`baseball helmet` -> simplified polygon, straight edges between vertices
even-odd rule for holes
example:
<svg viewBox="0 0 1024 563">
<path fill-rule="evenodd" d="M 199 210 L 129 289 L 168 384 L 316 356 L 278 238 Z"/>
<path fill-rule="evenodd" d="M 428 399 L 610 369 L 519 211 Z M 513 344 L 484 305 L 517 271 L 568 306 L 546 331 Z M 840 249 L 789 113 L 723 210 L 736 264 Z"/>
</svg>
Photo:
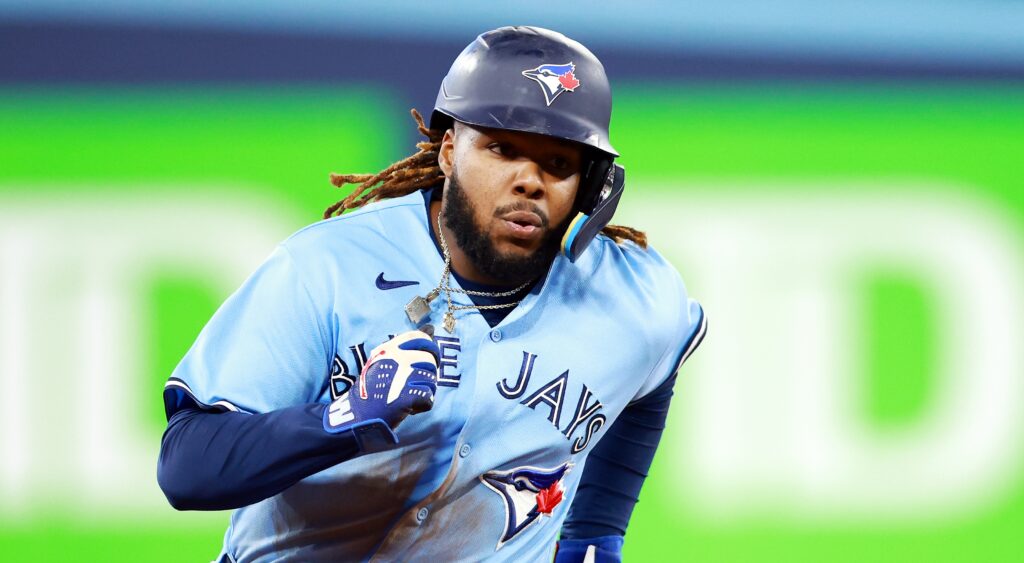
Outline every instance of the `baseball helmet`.
<svg viewBox="0 0 1024 563">
<path fill-rule="evenodd" d="M 519 26 L 499 28 L 479 35 L 456 59 L 441 84 L 430 120 L 431 129 L 448 129 L 454 120 L 475 126 L 540 134 L 580 143 L 585 147 L 585 158 L 575 205 L 577 214 L 563 236 L 562 251 L 573 262 L 611 218 L 624 189 L 624 169 L 612 163 L 618 154 L 610 143 L 608 131 L 611 113 L 610 86 L 602 64 L 585 46 L 559 33 L 536 27 Z"/>
</svg>

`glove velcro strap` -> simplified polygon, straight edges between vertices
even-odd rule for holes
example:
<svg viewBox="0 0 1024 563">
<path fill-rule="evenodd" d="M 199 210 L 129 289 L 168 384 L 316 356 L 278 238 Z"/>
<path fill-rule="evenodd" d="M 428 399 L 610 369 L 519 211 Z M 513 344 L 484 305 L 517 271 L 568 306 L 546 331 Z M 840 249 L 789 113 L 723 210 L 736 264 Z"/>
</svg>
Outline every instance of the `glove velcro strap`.
<svg viewBox="0 0 1024 563">
<path fill-rule="evenodd" d="M 381 419 L 370 419 L 353 425 L 351 429 L 360 449 L 364 453 L 369 453 L 386 450 L 397 444 L 399 440 L 397 436 L 391 428 Z"/>
<path fill-rule="evenodd" d="M 323 415 L 323 426 L 325 431 L 332 434 L 351 432 L 362 453 L 370 453 L 385 450 L 397 444 L 399 440 L 397 436 L 384 420 L 378 418 L 374 418 L 357 422 L 351 410 L 348 394 L 326 406 Z"/>
</svg>

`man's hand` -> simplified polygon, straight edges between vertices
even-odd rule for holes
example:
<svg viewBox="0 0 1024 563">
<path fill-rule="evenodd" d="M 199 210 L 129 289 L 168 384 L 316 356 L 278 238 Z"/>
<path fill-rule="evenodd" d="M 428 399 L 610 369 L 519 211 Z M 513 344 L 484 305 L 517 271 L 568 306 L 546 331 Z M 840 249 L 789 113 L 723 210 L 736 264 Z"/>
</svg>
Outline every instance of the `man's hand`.
<svg viewBox="0 0 1024 563">
<path fill-rule="evenodd" d="M 433 403 L 436 385 L 439 349 L 430 336 L 422 331 L 411 331 L 399 335 L 373 349 L 355 385 L 344 395 L 330 404 L 324 414 L 324 427 L 328 432 L 337 433 L 348 430 L 369 431 L 371 426 L 376 426 L 376 434 L 384 429 L 385 438 L 397 444 L 397 438 L 392 431 L 409 415 L 431 410 Z"/>
<path fill-rule="evenodd" d="M 557 542 L 554 563 L 622 563 L 622 548 L 625 539 L 621 536 L 602 536 L 588 539 L 562 539 Z"/>
</svg>

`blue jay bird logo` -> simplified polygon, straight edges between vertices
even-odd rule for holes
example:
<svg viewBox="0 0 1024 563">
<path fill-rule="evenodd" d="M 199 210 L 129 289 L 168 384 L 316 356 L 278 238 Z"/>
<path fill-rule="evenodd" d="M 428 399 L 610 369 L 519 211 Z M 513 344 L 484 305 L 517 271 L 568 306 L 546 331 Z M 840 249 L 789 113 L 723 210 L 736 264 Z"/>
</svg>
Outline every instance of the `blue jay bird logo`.
<svg viewBox="0 0 1024 563">
<path fill-rule="evenodd" d="M 580 86 L 580 82 L 574 75 L 575 67 L 574 63 L 570 62 L 565 64 L 545 64 L 532 69 L 522 71 L 522 75 L 537 82 L 542 87 L 548 107 L 562 93 L 567 91 L 572 92 Z"/>
<path fill-rule="evenodd" d="M 561 481 L 573 464 L 567 462 L 553 469 L 524 466 L 505 471 L 489 471 L 479 477 L 483 483 L 501 496 L 506 510 L 505 526 L 496 548 L 500 549 L 503 545 L 536 520 L 542 514 L 550 515 L 551 511 L 562 501 L 564 492 Z"/>
</svg>

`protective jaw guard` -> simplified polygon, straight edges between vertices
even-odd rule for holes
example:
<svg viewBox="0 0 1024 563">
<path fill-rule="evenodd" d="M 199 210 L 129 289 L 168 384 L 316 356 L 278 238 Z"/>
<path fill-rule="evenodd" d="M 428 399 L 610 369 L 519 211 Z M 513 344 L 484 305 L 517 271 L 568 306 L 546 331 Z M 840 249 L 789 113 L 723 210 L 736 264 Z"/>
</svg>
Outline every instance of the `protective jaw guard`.
<svg viewBox="0 0 1024 563">
<path fill-rule="evenodd" d="M 625 187 L 625 169 L 618 164 L 606 163 L 610 166 L 600 190 L 595 190 L 594 201 L 581 207 L 585 210 L 589 209 L 591 213 L 579 212 L 569 225 L 562 240 L 561 251 L 570 261 L 574 262 L 584 251 L 588 245 L 610 221 L 616 209 Z"/>
</svg>

